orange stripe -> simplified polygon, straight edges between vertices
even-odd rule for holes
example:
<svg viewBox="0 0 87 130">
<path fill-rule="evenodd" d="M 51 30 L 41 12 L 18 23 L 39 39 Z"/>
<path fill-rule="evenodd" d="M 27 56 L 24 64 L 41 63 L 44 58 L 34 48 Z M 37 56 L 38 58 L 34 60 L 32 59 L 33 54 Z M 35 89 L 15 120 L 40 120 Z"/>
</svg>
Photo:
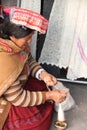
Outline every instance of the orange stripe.
<svg viewBox="0 0 87 130">
<path fill-rule="evenodd" d="M 12 92 L 4 95 L 7 97 L 7 98 L 12 96 L 16 94 L 18 93 L 16 92 L 20 92 L 22 88 L 20 88 L 14 92 Z"/>
<path fill-rule="evenodd" d="M 10 102 L 15 103 L 21 98 L 23 91 L 15 98 L 15 99 Z"/>
<path fill-rule="evenodd" d="M 36 101 L 35 105 L 37 105 L 39 100 L 38 96 L 38 92 L 36 92 Z"/>
<path fill-rule="evenodd" d="M 32 102 L 33 96 L 32 92 L 30 92 L 30 99 L 29 106 L 31 106 Z"/>
<path fill-rule="evenodd" d="M 25 102 L 27 97 L 27 91 L 24 92 L 26 93 L 24 98 L 21 104 L 19 105 L 22 106 L 26 103 Z"/>
</svg>

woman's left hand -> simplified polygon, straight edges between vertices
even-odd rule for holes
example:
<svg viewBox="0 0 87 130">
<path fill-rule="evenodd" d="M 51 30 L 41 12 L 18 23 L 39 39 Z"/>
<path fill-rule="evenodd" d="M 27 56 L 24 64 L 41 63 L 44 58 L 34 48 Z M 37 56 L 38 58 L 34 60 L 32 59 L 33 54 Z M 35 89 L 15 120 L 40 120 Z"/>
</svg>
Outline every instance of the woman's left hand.
<svg viewBox="0 0 87 130">
<path fill-rule="evenodd" d="M 40 75 L 40 79 L 44 81 L 45 82 L 47 86 L 53 86 L 57 84 L 57 78 L 51 74 L 47 73 L 49 72 L 43 71 L 42 71 Z"/>
</svg>

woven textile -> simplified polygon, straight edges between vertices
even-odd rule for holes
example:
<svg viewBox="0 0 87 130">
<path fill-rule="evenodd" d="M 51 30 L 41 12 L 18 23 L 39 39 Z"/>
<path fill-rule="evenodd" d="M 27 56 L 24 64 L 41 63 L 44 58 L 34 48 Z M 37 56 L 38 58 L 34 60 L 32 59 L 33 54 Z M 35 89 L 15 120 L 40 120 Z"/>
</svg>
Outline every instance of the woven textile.
<svg viewBox="0 0 87 130">
<path fill-rule="evenodd" d="M 35 30 L 39 31 L 40 33 L 45 34 L 48 24 L 48 19 L 47 21 L 44 17 L 37 13 L 33 11 L 21 8 L 12 8 L 11 11 L 10 18 L 11 22 L 12 22 L 18 25 L 22 25 L 32 29 Z"/>
</svg>

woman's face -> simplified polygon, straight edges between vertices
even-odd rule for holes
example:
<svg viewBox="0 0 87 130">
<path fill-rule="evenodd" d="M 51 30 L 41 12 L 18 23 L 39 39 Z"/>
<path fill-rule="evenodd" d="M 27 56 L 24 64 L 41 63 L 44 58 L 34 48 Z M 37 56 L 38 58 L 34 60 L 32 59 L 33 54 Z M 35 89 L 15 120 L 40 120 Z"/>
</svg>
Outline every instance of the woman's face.
<svg viewBox="0 0 87 130">
<path fill-rule="evenodd" d="M 24 48 L 26 45 L 31 43 L 32 41 L 32 37 L 34 33 L 33 31 L 32 33 L 25 37 L 21 38 L 16 38 L 13 36 L 10 37 L 11 40 L 18 46 L 22 48 Z"/>
</svg>

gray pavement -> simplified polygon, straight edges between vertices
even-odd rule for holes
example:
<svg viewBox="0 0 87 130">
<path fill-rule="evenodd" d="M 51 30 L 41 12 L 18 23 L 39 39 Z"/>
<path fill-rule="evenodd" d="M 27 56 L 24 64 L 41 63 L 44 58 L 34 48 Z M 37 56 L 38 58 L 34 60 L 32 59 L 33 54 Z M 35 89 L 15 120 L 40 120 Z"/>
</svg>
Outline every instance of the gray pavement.
<svg viewBox="0 0 87 130">
<path fill-rule="evenodd" d="M 87 130 L 87 85 L 77 84 L 69 83 L 65 83 L 66 86 L 70 88 L 70 91 L 76 103 L 75 109 L 74 107 L 73 109 L 66 112 L 65 113 L 66 120 L 68 124 L 68 126 L 66 130 Z M 52 125 L 50 129 L 51 130 L 57 130 L 54 126 L 54 122 L 55 122 L 57 118 L 57 114 L 55 111 L 54 114 Z"/>
</svg>

